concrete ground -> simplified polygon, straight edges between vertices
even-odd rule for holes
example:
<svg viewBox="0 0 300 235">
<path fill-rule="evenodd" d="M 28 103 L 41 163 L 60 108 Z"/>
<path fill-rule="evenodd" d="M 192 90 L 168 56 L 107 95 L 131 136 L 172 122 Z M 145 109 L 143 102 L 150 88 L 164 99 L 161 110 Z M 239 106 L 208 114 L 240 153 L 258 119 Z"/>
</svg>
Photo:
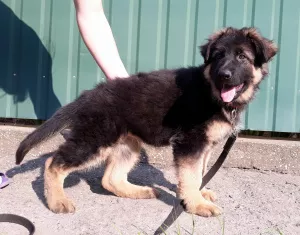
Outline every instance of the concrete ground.
<svg viewBox="0 0 300 235">
<path fill-rule="evenodd" d="M 143 156 L 142 162 L 130 175 L 129 180 L 139 185 L 152 185 L 159 188 L 161 194 L 158 199 L 138 200 L 119 198 L 104 190 L 100 183 L 103 171 L 101 167 L 82 173 L 73 173 L 66 179 L 65 186 L 66 193 L 74 202 L 77 210 L 75 214 L 61 215 L 54 214 L 46 208 L 43 193 L 43 167 L 45 160 L 63 139 L 58 136 L 30 152 L 20 166 L 15 166 L 14 154 L 18 144 L 32 129 L 28 128 L 10 127 L 1 126 L 0 131 L 0 171 L 6 172 L 13 182 L 9 186 L 1 190 L 0 213 L 12 213 L 24 216 L 33 221 L 37 229 L 37 234 L 49 235 L 56 234 L 78 235 L 99 234 L 153 234 L 170 212 L 175 199 L 176 180 L 173 167 L 171 163 L 170 148 L 155 150 L 145 145 L 147 155 Z M 300 142 L 295 142 L 240 139 L 235 145 L 224 166 L 207 186 L 217 192 L 218 196 L 217 204 L 223 208 L 223 214 L 217 218 L 203 218 L 191 215 L 184 212 L 172 227 L 168 230 L 166 234 L 223 234 L 227 235 L 266 234 L 278 234 L 295 235 L 300 234 Z M 0 235 L 27 234 L 19 225 L 0 224 Z"/>
</svg>

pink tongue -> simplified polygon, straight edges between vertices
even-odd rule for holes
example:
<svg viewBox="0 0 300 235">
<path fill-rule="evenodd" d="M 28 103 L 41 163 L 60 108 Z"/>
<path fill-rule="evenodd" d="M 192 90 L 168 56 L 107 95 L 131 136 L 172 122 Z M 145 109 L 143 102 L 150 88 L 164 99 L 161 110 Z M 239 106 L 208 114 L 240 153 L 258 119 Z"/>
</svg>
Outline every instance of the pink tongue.
<svg viewBox="0 0 300 235">
<path fill-rule="evenodd" d="M 236 87 L 234 87 L 228 90 L 223 87 L 221 91 L 221 96 L 224 102 L 231 102 L 234 98 L 236 94 Z"/>
</svg>

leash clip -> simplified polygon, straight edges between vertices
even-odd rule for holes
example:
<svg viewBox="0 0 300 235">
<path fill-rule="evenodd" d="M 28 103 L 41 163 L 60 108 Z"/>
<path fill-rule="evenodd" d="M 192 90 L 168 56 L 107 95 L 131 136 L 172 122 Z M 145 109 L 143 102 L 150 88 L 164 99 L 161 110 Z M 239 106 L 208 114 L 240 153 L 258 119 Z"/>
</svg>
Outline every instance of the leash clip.
<svg viewBox="0 0 300 235">
<path fill-rule="evenodd" d="M 234 124 L 234 122 L 237 116 L 237 110 L 235 107 L 231 112 L 230 118 L 231 124 Z"/>
</svg>

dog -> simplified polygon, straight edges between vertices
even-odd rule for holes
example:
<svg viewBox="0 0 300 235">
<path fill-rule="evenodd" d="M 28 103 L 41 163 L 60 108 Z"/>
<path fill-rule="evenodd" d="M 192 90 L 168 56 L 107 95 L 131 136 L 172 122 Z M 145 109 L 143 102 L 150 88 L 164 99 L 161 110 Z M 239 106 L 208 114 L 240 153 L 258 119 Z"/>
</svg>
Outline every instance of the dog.
<svg viewBox="0 0 300 235">
<path fill-rule="evenodd" d="M 240 29 L 228 27 L 212 34 L 199 49 L 205 63 L 198 66 L 172 69 L 163 69 L 147 73 L 141 72 L 124 79 L 121 78 L 98 84 L 95 88 L 85 91 L 74 101 L 60 108 L 54 115 L 26 137 L 20 144 L 16 152 L 16 164 L 20 164 L 29 150 L 47 140 L 66 128 L 70 128 L 69 136 L 64 143 L 60 145 L 54 155 L 46 160 L 44 176 L 45 184 L 45 196 L 49 209 L 55 213 L 72 213 L 76 211 L 72 201 L 66 197 L 63 188 L 64 179 L 71 172 L 84 169 L 102 163 L 107 165 L 101 182 L 105 189 L 120 197 L 139 199 L 146 199 L 158 197 L 158 192 L 151 187 L 134 185 L 127 180 L 127 175 L 139 159 L 142 142 L 154 146 L 164 146 L 171 145 L 173 152 L 176 171 L 178 179 L 177 196 L 183 200 L 186 212 L 206 217 L 219 215 L 222 209 L 214 203 L 217 195 L 212 191 L 205 188 L 199 191 L 203 176 L 207 170 L 207 166 L 211 153 L 215 146 L 234 132 L 239 124 L 241 114 L 254 97 L 260 83 L 268 74 L 268 64 L 277 53 L 277 47 L 273 41 L 262 36 L 256 28 L 246 27 Z"/>
</svg>

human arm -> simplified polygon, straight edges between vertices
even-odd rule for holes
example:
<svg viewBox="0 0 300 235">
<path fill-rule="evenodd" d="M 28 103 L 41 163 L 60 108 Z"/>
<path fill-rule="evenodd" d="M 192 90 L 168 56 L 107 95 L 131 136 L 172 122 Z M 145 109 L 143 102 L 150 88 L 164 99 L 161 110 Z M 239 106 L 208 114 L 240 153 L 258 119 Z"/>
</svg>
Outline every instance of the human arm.
<svg viewBox="0 0 300 235">
<path fill-rule="evenodd" d="M 128 77 L 128 74 L 121 60 L 111 28 L 108 22 L 104 12 L 102 4 L 102 0 L 74 0 L 76 11 L 76 17 L 79 29 L 84 42 L 97 63 L 104 73 L 107 79 L 113 79 L 117 77 Z"/>
</svg>

